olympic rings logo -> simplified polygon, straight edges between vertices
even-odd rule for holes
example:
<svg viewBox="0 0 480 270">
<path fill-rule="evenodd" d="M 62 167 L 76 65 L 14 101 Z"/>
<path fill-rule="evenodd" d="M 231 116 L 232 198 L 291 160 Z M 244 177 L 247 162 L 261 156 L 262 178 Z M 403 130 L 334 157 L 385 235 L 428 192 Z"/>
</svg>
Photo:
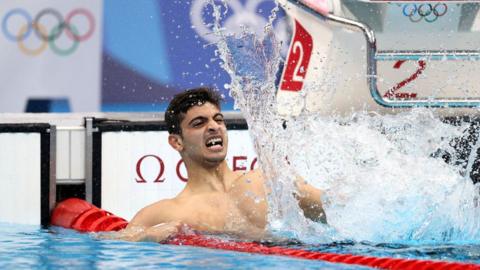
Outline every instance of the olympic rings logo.
<svg viewBox="0 0 480 270">
<path fill-rule="evenodd" d="M 92 35 L 95 29 L 95 19 L 93 15 L 89 10 L 80 8 L 71 10 L 64 18 L 60 12 L 51 8 L 47 8 L 40 11 L 34 18 L 25 10 L 20 8 L 16 8 L 7 12 L 3 18 L 2 23 L 2 32 L 7 39 L 18 44 L 19 50 L 28 55 L 35 56 L 40 54 L 49 46 L 54 53 L 61 56 L 66 56 L 72 54 L 77 50 L 79 43 L 88 40 Z M 73 17 L 82 16 L 88 21 L 88 26 L 87 31 L 80 33 L 79 29 L 72 24 Z M 28 48 L 25 42 L 33 32 L 41 42 L 36 48 Z M 61 48 L 57 45 L 57 41 L 60 37 L 64 32 L 70 41 L 72 41 L 70 46 L 66 48 Z M 49 29 L 42 23 L 42 17 L 51 16 L 57 21 L 56 25 Z M 18 21 L 18 18 L 25 21 L 16 32 L 9 29 L 12 20 Z"/>
<path fill-rule="evenodd" d="M 409 18 L 410 21 L 416 23 L 421 21 L 422 19 L 429 23 L 435 22 L 438 18 L 444 16 L 448 10 L 448 6 L 444 3 L 438 3 L 434 5 L 429 3 L 427 4 L 419 4 L 421 5 L 413 4 L 407 4 L 403 6 L 403 15 Z"/>
<path fill-rule="evenodd" d="M 261 4 L 275 2 L 270 0 L 231 0 L 227 1 L 219 0 L 218 1 L 192 0 L 190 12 L 190 19 L 193 27 L 197 34 L 208 42 L 214 43 L 218 42 L 219 37 L 215 35 L 212 35 L 211 23 L 205 14 L 208 14 L 207 9 L 212 3 L 215 5 L 221 5 L 225 8 L 233 13 L 231 16 L 223 18 L 222 25 L 227 35 L 232 34 L 239 34 L 244 32 L 246 28 L 254 32 L 258 37 L 262 37 L 264 34 L 264 28 L 263 26 L 267 24 L 269 18 L 265 18 L 257 12 Z M 288 31 L 287 33 L 288 22 L 286 18 L 282 18 L 275 22 L 274 27 L 276 35 L 279 40 L 288 40 Z"/>
</svg>

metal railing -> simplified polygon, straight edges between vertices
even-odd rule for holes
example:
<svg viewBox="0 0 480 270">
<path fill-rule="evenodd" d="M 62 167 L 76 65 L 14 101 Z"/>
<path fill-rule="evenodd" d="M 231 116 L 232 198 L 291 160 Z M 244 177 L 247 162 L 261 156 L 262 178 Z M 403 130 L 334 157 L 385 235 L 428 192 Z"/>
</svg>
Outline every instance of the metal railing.
<svg viewBox="0 0 480 270">
<path fill-rule="evenodd" d="M 436 98 L 432 97 L 426 98 L 406 99 L 386 98 L 380 94 L 377 84 L 377 61 L 406 60 L 425 60 L 438 61 L 453 60 L 476 61 L 480 60 L 480 51 L 476 50 L 401 50 L 377 51 L 376 37 L 374 31 L 367 25 L 363 23 L 331 14 L 322 14 L 301 2 L 300 0 L 286 0 L 289 2 L 301 8 L 326 22 L 348 29 L 362 32 L 366 41 L 366 52 L 367 72 L 366 77 L 368 86 L 372 97 L 376 103 L 385 107 L 394 108 L 433 107 L 469 108 L 480 107 L 480 97 L 470 98 Z M 478 1 L 457 1 L 462 3 L 473 2 L 480 2 Z M 391 1 L 367 1 L 370 2 L 393 2 Z"/>
</svg>

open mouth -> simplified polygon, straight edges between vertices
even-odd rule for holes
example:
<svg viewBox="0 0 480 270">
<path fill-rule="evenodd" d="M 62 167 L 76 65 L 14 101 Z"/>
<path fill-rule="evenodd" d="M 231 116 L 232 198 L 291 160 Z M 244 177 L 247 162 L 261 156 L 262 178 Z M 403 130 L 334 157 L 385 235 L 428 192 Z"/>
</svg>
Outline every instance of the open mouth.
<svg viewBox="0 0 480 270">
<path fill-rule="evenodd" d="M 215 148 L 222 147 L 223 145 L 223 139 L 220 137 L 214 137 L 209 139 L 208 139 L 206 143 L 207 148 Z"/>
</svg>

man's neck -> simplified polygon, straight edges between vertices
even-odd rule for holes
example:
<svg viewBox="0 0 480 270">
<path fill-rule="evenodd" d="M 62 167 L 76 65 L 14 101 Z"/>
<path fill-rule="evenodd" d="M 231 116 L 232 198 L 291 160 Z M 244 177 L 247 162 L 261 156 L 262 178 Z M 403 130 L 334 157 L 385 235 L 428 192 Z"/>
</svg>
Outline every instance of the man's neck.
<svg viewBox="0 0 480 270">
<path fill-rule="evenodd" d="M 201 192 L 225 192 L 229 190 L 232 186 L 232 182 L 235 178 L 234 173 L 228 166 L 225 160 L 215 166 L 211 166 L 206 167 L 199 164 L 186 164 L 187 166 L 188 180 L 187 184 L 186 189 L 196 193 Z"/>
</svg>

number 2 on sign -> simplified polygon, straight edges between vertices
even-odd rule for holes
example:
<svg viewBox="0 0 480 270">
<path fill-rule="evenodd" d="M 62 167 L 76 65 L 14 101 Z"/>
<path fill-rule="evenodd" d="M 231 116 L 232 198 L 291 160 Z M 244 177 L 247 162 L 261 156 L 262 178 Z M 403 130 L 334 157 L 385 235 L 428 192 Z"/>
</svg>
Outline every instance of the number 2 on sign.
<svg viewBox="0 0 480 270">
<path fill-rule="evenodd" d="M 297 53 L 297 49 L 298 49 L 299 57 L 294 70 L 293 79 L 292 81 L 297 82 L 303 83 L 304 77 L 303 73 L 304 74 L 305 73 L 303 69 L 301 69 L 302 62 L 304 55 L 304 51 L 302 45 L 303 44 L 299 41 L 295 41 L 293 45 L 293 49 L 292 49 L 295 54 Z M 302 72 L 303 74 L 299 73 Z"/>
<path fill-rule="evenodd" d="M 291 91 L 299 91 L 302 89 L 305 78 L 307 72 L 310 59 L 312 52 L 313 45 L 313 41 L 312 37 L 298 21 L 295 21 L 295 32 L 293 40 L 282 76 L 280 90 Z"/>
</svg>

